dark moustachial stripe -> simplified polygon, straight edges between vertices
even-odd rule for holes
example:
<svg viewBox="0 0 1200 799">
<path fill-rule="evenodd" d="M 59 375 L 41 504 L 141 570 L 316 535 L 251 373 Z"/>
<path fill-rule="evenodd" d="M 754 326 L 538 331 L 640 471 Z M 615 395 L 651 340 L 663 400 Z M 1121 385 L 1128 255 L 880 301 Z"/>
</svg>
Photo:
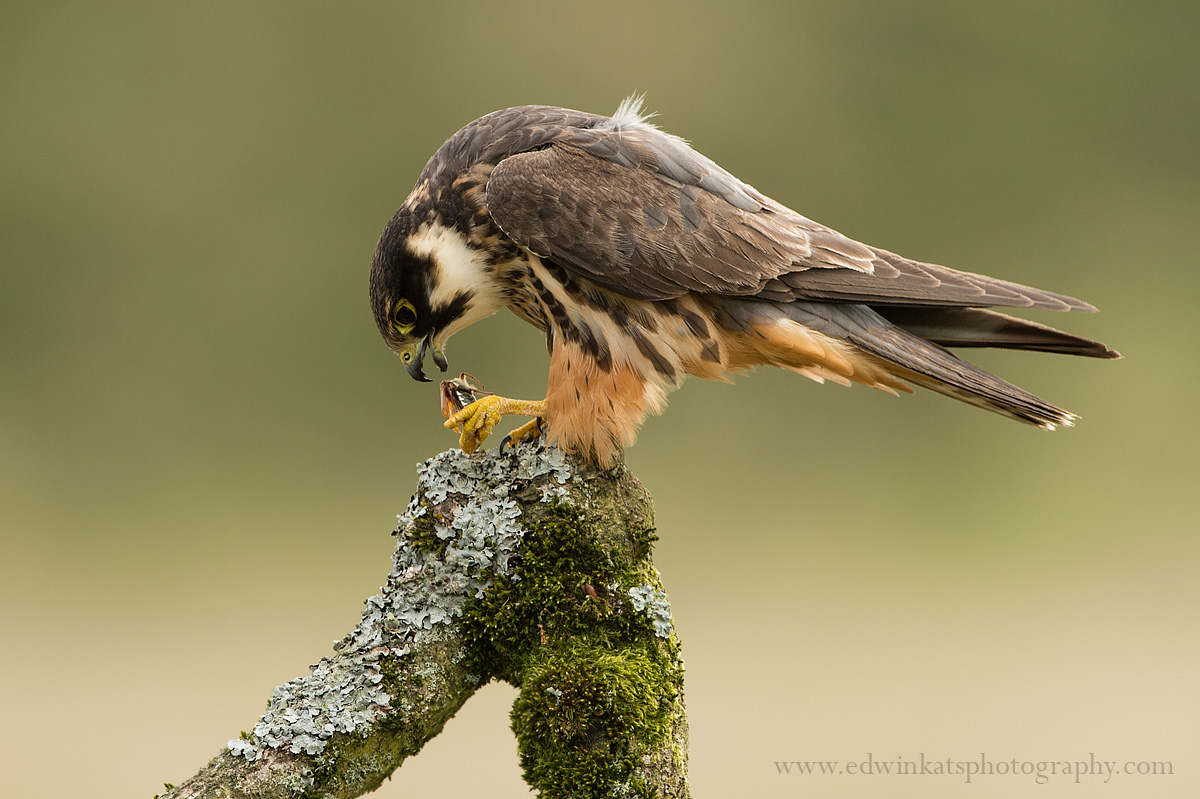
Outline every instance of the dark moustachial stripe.
<svg viewBox="0 0 1200 799">
<path fill-rule="evenodd" d="M 431 320 L 432 326 L 436 329 L 449 325 L 455 319 L 464 314 L 476 292 L 472 290 L 466 290 L 456 295 L 452 301 L 447 305 L 434 311 Z"/>
<path fill-rule="evenodd" d="M 1042 427 L 1070 423 L 1072 415 L 954 357 L 944 347 L 1003 347 L 1114 359 L 1118 354 L 1099 343 L 984 308 L 992 306 L 1089 311 L 1093 306 L 1071 297 L 910 259 L 847 238 L 771 200 L 689 147 L 645 122 L 636 103 L 629 102 L 614 119 L 560 108 L 527 105 L 494 112 L 470 123 L 451 136 L 426 165 L 412 193 L 384 230 L 371 263 L 370 296 L 374 319 L 390 348 L 402 353 L 431 342 L 431 335 L 505 306 L 544 332 L 553 366 L 546 399 L 562 400 L 548 421 L 579 451 L 605 460 L 618 443 L 633 441 L 639 420 L 659 404 L 633 389 L 650 381 L 677 384 L 685 372 L 712 378 L 759 363 L 806 367 L 808 357 L 788 326 L 771 327 L 786 319 L 854 348 L 851 379 L 886 388 L 909 382 Z M 413 302 L 419 324 L 401 334 L 390 318 L 400 298 Z M 460 253 L 444 228 L 474 251 L 465 264 L 442 265 L 439 259 Z M 407 239 L 427 229 L 438 234 L 409 249 Z M 431 297 L 450 298 L 443 308 L 429 308 Z M 606 404 L 620 413 L 588 414 Z"/>
</svg>

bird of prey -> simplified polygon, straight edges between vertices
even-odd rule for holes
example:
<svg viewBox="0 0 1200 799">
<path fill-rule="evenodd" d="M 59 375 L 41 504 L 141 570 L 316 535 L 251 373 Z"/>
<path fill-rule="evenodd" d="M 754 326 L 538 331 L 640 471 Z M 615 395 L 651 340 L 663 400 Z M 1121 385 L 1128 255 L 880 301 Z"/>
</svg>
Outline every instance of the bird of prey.
<svg viewBox="0 0 1200 799">
<path fill-rule="evenodd" d="M 1093 312 L 1093 306 L 1068 296 L 922 262 L 857 242 L 770 199 L 646 119 L 639 98 L 630 98 L 610 117 L 550 106 L 517 106 L 482 116 L 452 135 L 430 159 L 409 196 L 381 233 L 370 273 L 370 300 L 378 329 L 414 379 L 423 381 L 426 354 L 445 372 L 445 343 L 454 333 L 506 307 L 545 333 L 550 359 L 546 399 L 528 402 L 487 395 L 450 416 L 445 426 L 461 429 L 461 447 L 474 452 L 505 413 L 536 417 L 511 435 L 516 438 L 539 433 L 544 419 L 548 438 L 607 467 L 633 441 L 646 415 L 663 411 L 666 395 L 688 375 L 720 380 L 762 364 L 786 368 L 819 382 L 860 383 L 894 393 L 920 386 L 1045 429 L 1071 424 L 1074 415 L 954 356 L 947 347 L 996 347 L 1106 358 L 1120 355 L 1097 342 L 987 309 L 996 306 Z"/>
</svg>

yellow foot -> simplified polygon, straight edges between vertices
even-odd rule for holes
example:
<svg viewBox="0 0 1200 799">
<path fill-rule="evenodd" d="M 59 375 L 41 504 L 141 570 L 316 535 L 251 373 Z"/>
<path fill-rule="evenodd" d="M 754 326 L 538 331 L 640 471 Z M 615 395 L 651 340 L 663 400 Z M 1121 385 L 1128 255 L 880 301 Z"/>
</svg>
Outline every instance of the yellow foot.
<svg viewBox="0 0 1200 799">
<path fill-rule="evenodd" d="M 473 453 L 491 433 L 492 429 L 498 424 L 503 415 L 512 414 L 540 417 L 545 415 L 545 401 L 514 400 L 489 394 L 476 400 L 448 418 L 444 424 L 447 429 L 461 428 L 460 446 L 465 453 Z M 528 434 L 530 425 L 526 424 L 515 432 L 521 431 L 523 437 Z"/>
</svg>

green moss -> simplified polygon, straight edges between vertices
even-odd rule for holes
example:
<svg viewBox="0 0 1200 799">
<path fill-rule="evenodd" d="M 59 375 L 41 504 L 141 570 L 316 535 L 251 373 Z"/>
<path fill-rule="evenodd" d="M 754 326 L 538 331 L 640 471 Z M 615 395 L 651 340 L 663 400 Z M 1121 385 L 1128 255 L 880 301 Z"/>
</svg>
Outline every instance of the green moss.
<svg viewBox="0 0 1200 799">
<path fill-rule="evenodd" d="M 337 766 L 342 754 L 342 748 L 334 742 L 329 742 L 321 753 L 313 758 L 312 765 L 312 775 L 314 788 L 324 785 L 337 774 Z"/>
<path fill-rule="evenodd" d="M 472 644 L 468 657 L 470 670 L 520 684 L 521 665 L 539 645 L 581 634 L 613 648 L 627 645 L 641 638 L 649 627 L 643 615 L 625 612 L 625 590 L 646 578 L 636 568 L 638 560 L 626 558 L 623 553 L 603 547 L 596 537 L 594 525 L 571 505 L 555 501 L 546 505 L 540 519 L 525 520 L 526 534 L 519 561 L 510 575 L 495 575 L 493 585 L 482 597 L 467 604 L 462 623 L 467 640 Z"/>
<path fill-rule="evenodd" d="M 527 781 L 544 798 L 686 796 L 686 720 L 682 700 L 683 669 L 667 600 L 649 557 L 655 529 L 647 492 L 622 468 L 603 471 L 550 454 L 524 451 L 515 456 L 440 456 L 423 466 L 422 484 L 399 525 L 401 538 L 383 593 L 368 598 L 361 623 L 305 676 L 278 687 L 253 734 L 243 732 L 212 769 L 239 775 L 280 772 L 281 795 L 313 797 L 356 796 L 371 790 L 436 734 L 480 685 L 498 677 L 522 689 L 511 716 Z"/>
<path fill-rule="evenodd" d="M 413 737 L 423 741 L 433 736 L 453 713 L 444 716 L 430 702 L 430 698 L 443 694 L 447 680 L 453 684 L 466 683 L 459 667 L 449 662 L 449 650 L 439 645 L 433 657 L 426 658 L 423 662 L 415 662 L 391 655 L 384 656 L 379 663 L 382 679 L 380 686 L 389 696 L 393 712 L 381 721 L 381 726 L 400 738 Z M 455 674 L 448 675 L 441 673 L 444 668 L 454 669 Z M 473 689 L 464 688 L 463 702 Z M 414 722 L 422 719 L 420 724 Z"/>
<path fill-rule="evenodd" d="M 654 796 L 638 775 L 645 756 L 668 745 L 672 714 L 681 698 L 683 674 L 677 638 L 656 637 L 652 618 L 647 613 L 635 611 L 629 597 L 630 587 L 659 584 L 648 558 L 654 532 L 647 513 L 637 517 L 641 523 L 625 524 L 625 538 L 606 541 L 614 513 L 628 518 L 643 512 L 635 500 L 621 505 L 619 496 L 611 507 L 581 509 L 564 501 L 546 503 L 522 517 L 526 535 L 512 575 L 496 575 L 487 593 L 465 606 L 461 627 L 468 642 L 467 665 L 472 671 L 506 680 L 522 689 L 511 716 L 526 780 L 545 797 Z"/>
<path fill-rule="evenodd" d="M 381 687 L 392 697 L 400 696 L 410 688 L 422 688 L 421 678 L 417 675 L 401 669 L 398 656 L 389 654 L 380 658 L 378 665 L 379 671 L 382 676 Z"/>
<path fill-rule="evenodd" d="M 521 694 L 511 713 L 525 779 L 545 797 L 609 797 L 615 795 L 641 796 L 652 794 L 636 775 L 645 755 L 666 743 L 681 676 L 677 663 L 661 656 L 654 648 L 627 648 L 615 651 L 577 638 L 559 647 L 546 647 L 526 666 Z"/>
<path fill-rule="evenodd" d="M 436 526 L 434 520 L 431 516 L 432 511 L 427 510 L 426 514 L 413 519 L 405 535 L 416 550 L 429 553 L 440 554 L 444 552 L 448 543 L 448 539 L 439 538 L 436 533 Z"/>
</svg>

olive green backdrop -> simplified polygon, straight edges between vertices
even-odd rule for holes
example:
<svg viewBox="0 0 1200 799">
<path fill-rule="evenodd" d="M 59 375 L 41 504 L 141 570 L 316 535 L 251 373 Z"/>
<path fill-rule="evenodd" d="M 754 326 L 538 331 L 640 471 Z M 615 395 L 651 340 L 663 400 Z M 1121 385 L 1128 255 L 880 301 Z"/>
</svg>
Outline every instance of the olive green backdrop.
<svg viewBox="0 0 1200 799">
<path fill-rule="evenodd" d="M 503 106 L 544 102 L 609 113 L 626 94 L 645 90 L 658 122 L 766 193 L 851 236 L 914 257 L 1080 295 L 1102 314 L 1036 317 L 1104 340 L 1128 356 L 1118 363 L 984 352 L 976 360 L 1084 417 L 1077 429 L 1045 434 L 930 394 L 898 398 L 765 371 L 727 385 L 690 381 L 627 457 L 657 501 L 662 571 L 687 657 L 693 787 L 697 796 L 1098 796 L 1194 796 L 1200 789 L 1196 416 L 1200 227 L 1200 6 L 1194 3 L 1023 2 L 251 3 L 7 3 L 0 7 L 0 592 L 0 795 L 142 797 L 189 776 L 227 740 L 253 725 L 273 686 L 300 674 L 352 625 L 387 570 L 394 516 L 406 505 L 417 462 L 455 443 L 441 428 L 435 386 L 414 384 L 378 338 L 366 303 L 367 269 L 377 236 L 437 146 L 466 121 Z M 506 716 L 513 690 L 490 685 L 379 795 L 525 796 Z M 863 761 L 872 760 L 1064 760 L 1171 761 L 1174 775 L 1069 778 L 920 776 L 781 775 L 774 761 Z M 511 396 L 541 397 L 547 362 L 541 336 L 506 313 L 458 335 L 449 347 L 450 365 Z"/>
</svg>

